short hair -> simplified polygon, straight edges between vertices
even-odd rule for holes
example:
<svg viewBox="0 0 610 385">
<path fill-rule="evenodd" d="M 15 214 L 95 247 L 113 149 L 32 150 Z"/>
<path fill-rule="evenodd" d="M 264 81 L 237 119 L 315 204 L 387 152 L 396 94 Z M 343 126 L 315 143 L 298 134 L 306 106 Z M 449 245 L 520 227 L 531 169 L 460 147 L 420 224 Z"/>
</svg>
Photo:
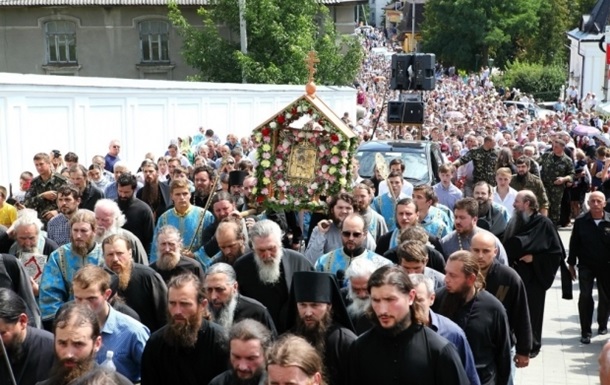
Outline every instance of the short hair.
<svg viewBox="0 0 610 385">
<path fill-rule="evenodd" d="M 146 159 L 141 163 L 140 168 L 142 169 L 146 167 L 151 167 L 156 171 L 158 171 L 158 165 L 154 162 L 148 159 Z M 165 159 L 164 158 L 160 158 L 158 161 L 162 160 L 165 161 Z"/>
<path fill-rule="evenodd" d="M 434 282 L 431 278 L 427 277 L 423 274 L 409 274 L 409 277 L 414 286 L 415 287 L 416 287 L 423 283 L 426 289 L 428 296 L 430 296 L 435 293 L 434 286 Z"/>
<path fill-rule="evenodd" d="M 465 210 L 469 216 L 474 217 L 478 217 L 478 213 L 479 207 L 478 201 L 474 198 L 470 197 L 466 197 L 461 199 L 457 201 L 454 206 L 454 211 L 459 209 L 460 210 Z"/>
<path fill-rule="evenodd" d="M 474 190 L 474 189 L 481 186 L 485 186 L 487 188 L 487 192 L 490 197 L 491 197 L 492 193 L 492 188 L 490 184 L 485 181 L 479 181 L 475 183 L 473 187 L 473 192 Z"/>
<path fill-rule="evenodd" d="M 78 163 L 79 159 L 78 155 L 76 153 L 72 152 L 69 152 L 64 155 L 64 161 L 69 162 Z"/>
<path fill-rule="evenodd" d="M 409 240 L 415 240 L 427 244 L 429 240 L 429 235 L 423 227 L 419 225 L 409 226 L 401 230 L 399 236 L 399 242 L 403 242 Z"/>
<path fill-rule="evenodd" d="M 212 129 L 208 129 L 206 130 L 204 135 L 207 137 L 213 137 L 214 135 L 214 131 Z"/>
<path fill-rule="evenodd" d="M 6 198 L 8 194 L 6 187 L 2 186 L 0 186 L 0 196 L 3 196 L 1 197 Z"/>
<path fill-rule="evenodd" d="M 282 231 L 280 227 L 277 223 L 273 221 L 268 219 L 264 219 L 255 223 L 252 227 L 249 232 L 249 236 L 252 241 L 257 238 L 261 238 L 272 237 L 276 243 L 277 247 L 282 247 Z"/>
<path fill-rule="evenodd" d="M 352 205 L 354 204 L 354 200 L 352 195 L 348 193 L 344 192 L 342 192 L 331 197 L 329 204 L 329 212 L 333 212 L 334 207 L 336 206 L 339 200 L 342 200 Z"/>
<path fill-rule="evenodd" d="M 243 158 L 243 149 L 242 151 L 241 147 L 237 147 L 232 150 L 231 151 L 230 155 L 233 157 L 238 156 L 242 156 Z"/>
<path fill-rule="evenodd" d="M 221 201 L 228 201 L 232 204 L 236 204 L 235 203 L 233 196 L 229 193 L 225 191 L 219 191 L 214 194 L 212 198 L 211 203 L 212 211 L 215 204 Z"/>
<path fill-rule="evenodd" d="M 391 166 L 396 165 L 400 165 L 401 171 L 403 174 L 405 170 L 405 165 L 402 159 L 400 158 L 394 158 L 389 162 L 389 166 L 391 169 Z"/>
<path fill-rule="evenodd" d="M 99 366 L 95 366 L 95 367 L 88 371 L 80 377 L 69 383 L 72 385 L 120 385 L 124 383 L 121 374 L 115 371 L 111 371 L 103 367 Z"/>
<path fill-rule="evenodd" d="M 484 287 L 484 279 L 481 273 L 479 263 L 478 265 L 477 258 L 470 251 L 464 250 L 458 250 L 450 255 L 447 260 L 447 263 L 452 261 L 461 262 L 463 263 L 462 271 L 466 276 L 473 275 L 476 277 L 475 286 L 479 289 Z"/>
<path fill-rule="evenodd" d="M 496 176 L 501 176 L 499 175 L 508 176 L 512 176 L 512 172 L 510 168 L 506 167 L 501 167 L 496 170 Z"/>
<path fill-rule="evenodd" d="M 243 231 L 243 227 L 241 221 L 236 219 L 230 216 L 223 219 L 219 224 L 217 228 L 215 234 L 216 239 L 219 233 L 229 231 L 233 231 L 237 240 L 245 240 L 245 235 Z"/>
<path fill-rule="evenodd" d="M 304 338 L 296 336 L 292 334 L 285 334 L 269 348 L 266 356 L 267 360 L 267 367 L 270 365 L 277 365 L 283 367 L 296 367 L 303 371 L 308 377 L 312 377 L 317 373 L 323 374 L 323 362 L 321 357 L 315 348 L 307 342 Z"/>
<path fill-rule="evenodd" d="M 113 213 L 113 217 L 115 221 L 115 225 L 118 227 L 122 227 L 126 222 L 126 218 L 120 209 L 116 201 L 105 198 L 99 199 L 96 203 L 94 207 L 94 212 L 97 212 L 98 209 L 107 209 Z"/>
<path fill-rule="evenodd" d="M 93 264 L 87 264 L 79 269 L 74 275 L 72 284 L 83 289 L 93 288 L 97 288 L 103 293 L 111 287 L 111 277 L 109 273 L 101 267 Z"/>
<path fill-rule="evenodd" d="M 98 164 L 92 163 L 89 167 L 88 169 L 89 171 L 96 170 L 100 172 L 101 174 L 103 171 L 103 167 Z"/>
<path fill-rule="evenodd" d="M 72 217 L 69 222 L 71 227 L 76 223 L 82 222 L 87 223 L 91 225 L 93 231 L 95 231 L 97 227 L 95 216 L 94 212 L 86 209 L 78 209 Z"/>
<path fill-rule="evenodd" d="M 347 220 L 358 219 L 362 222 L 362 230 L 365 234 L 368 230 L 367 222 L 365 218 L 361 215 L 358 213 L 351 213 L 342 221 L 341 225 L 341 229 L 342 231 L 344 225 Z"/>
<path fill-rule="evenodd" d="M 363 277 L 367 276 L 368 278 L 377 268 L 372 261 L 365 258 L 354 258 L 353 260 L 345 272 L 345 278 L 347 279 Z"/>
<path fill-rule="evenodd" d="M 528 190 L 523 190 L 519 192 L 522 196 L 523 202 L 525 203 L 529 203 L 529 207 L 533 210 L 537 212 L 539 209 L 539 205 L 538 200 L 536 196 L 532 191 Z"/>
<path fill-rule="evenodd" d="M 56 329 L 63 329 L 69 326 L 81 327 L 86 326 L 90 326 L 92 329 L 91 339 L 94 340 L 101 335 L 101 328 L 97 317 L 94 311 L 84 304 L 80 304 L 74 301 L 70 301 L 62 305 L 58 311 L 53 324 L 53 332 L 56 336 Z"/>
<path fill-rule="evenodd" d="M 360 183 L 355 186 L 354 186 L 352 190 L 354 191 L 357 190 L 366 190 L 372 197 L 374 194 L 374 188 L 364 183 Z"/>
<path fill-rule="evenodd" d="M 182 244 L 182 238 L 180 233 L 178 229 L 175 227 L 171 225 L 165 225 L 161 227 L 157 233 L 157 242 L 159 242 L 159 238 L 161 235 L 168 236 L 173 236 L 177 239 L 180 244 Z"/>
<path fill-rule="evenodd" d="M 101 246 L 103 252 L 106 245 L 111 245 L 120 240 L 124 241 L 125 245 L 128 250 L 132 250 L 132 246 L 130 241 L 125 235 L 119 234 L 112 234 L 103 239 Z"/>
<path fill-rule="evenodd" d="M 399 291 L 407 296 L 414 288 L 414 286 L 406 272 L 401 267 L 393 265 L 386 265 L 376 270 L 369 279 L 367 287 L 368 293 L 371 294 L 372 288 L 378 288 L 387 285 L 395 287 Z M 428 315 L 423 313 L 423 309 L 415 300 L 411 306 L 411 318 L 413 322 L 422 324 L 426 323 Z M 374 313 L 372 307 L 369 307 L 368 313 L 370 318 L 374 317 Z"/>
<path fill-rule="evenodd" d="M 84 178 L 85 177 L 87 176 L 87 171 L 88 171 L 83 165 L 79 164 L 75 164 L 71 166 L 70 166 L 68 170 L 69 174 L 74 173 L 80 172 Z"/>
<path fill-rule="evenodd" d="M 195 289 L 197 302 L 199 303 L 203 302 L 206 298 L 203 285 L 201 281 L 197 276 L 190 272 L 178 275 L 171 278 L 167 285 L 168 291 L 173 288 L 174 289 L 180 289 L 189 284 L 191 284 Z"/>
<path fill-rule="evenodd" d="M 126 170 L 129 170 L 129 168 L 126 162 L 124 161 L 120 161 L 115 162 L 113 166 L 113 171 L 115 172 L 118 170 L 116 169 L 122 168 Z"/>
<path fill-rule="evenodd" d="M 418 212 L 417 204 L 415 202 L 412 198 L 402 198 L 397 201 L 395 205 L 397 206 L 402 205 L 414 205 L 416 213 L 417 212 Z"/>
<path fill-rule="evenodd" d="M 190 190 L 190 187 L 187 179 L 172 179 L 171 183 L 170 184 L 170 194 L 173 194 L 174 190 L 181 188 L 185 188 Z"/>
<path fill-rule="evenodd" d="M 403 178 L 403 174 L 399 172 L 395 171 L 391 171 L 388 176 L 387 179 L 398 177 L 402 179 Z"/>
<path fill-rule="evenodd" d="M 193 171 L 193 176 L 194 176 L 201 172 L 206 172 L 208 175 L 210 180 L 213 180 L 216 176 L 215 172 L 213 168 L 207 165 L 197 166 Z"/>
<path fill-rule="evenodd" d="M 210 266 L 207 272 L 206 277 L 214 274 L 222 274 L 226 275 L 230 284 L 236 283 L 236 273 L 233 267 L 226 263 L 219 262 Z"/>
<path fill-rule="evenodd" d="M 0 320 L 8 324 L 14 324 L 18 321 L 21 314 L 26 314 L 26 306 L 25 302 L 18 294 L 11 290 L 7 288 L 0 288 Z"/>
<path fill-rule="evenodd" d="M 33 177 L 33 176 L 32 172 L 26 171 L 25 171 L 20 174 L 20 179 L 32 179 Z"/>
<path fill-rule="evenodd" d="M 403 260 L 406 262 L 417 262 L 421 263 L 426 261 L 428 258 L 428 251 L 424 243 L 417 240 L 408 240 L 403 242 L 397 247 L 396 251 L 399 263 Z"/>
<path fill-rule="evenodd" d="M 32 215 L 21 215 L 13 222 L 12 226 L 15 232 L 20 228 L 24 226 L 29 226 L 33 225 L 36 229 L 39 234 L 42 229 L 43 225 L 41 220 L 36 216 Z"/>
<path fill-rule="evenodd" d="M 123 187 L 130 186 L 134 191 L 137 187 L 137 180 L 136 176 L 128 172 L 129 173 L 124 173 L 120 175 L 116 182 L 117 186 Z"/>
<path fill-rule="evenodd" d="M 45 153 L 37 153 L 33 158 L 34 161 L 39 161 L 41 160 L 45 162 L 46 163 L 50 163 L 51 161 L 49 155 Z"/>
<path fill-rule="evenodd" d="M 439 166 L 438 171 L 440 173 L 453 173 L 455 168 L 454 167 L 452 164 L 443 164 Z"/>
<path fill-rule="evenodd" d="M 236 340 L 245 341 L 257 340 L 260 344 L 262 353 L 264 354 L 270 346 L 273 340 L 271 331 L 261 323 L 253 319 L 247 318 L 232 325 L 228 333 L 228 341 Z"/>
<path fill-rule="evenodd" d="M 529 157 L 524 155 L 522 155 L 515 160 L 515 164 L 518 165 L 524 164 L 529 168 L 531 164 L 531 161 Z"/>
<path fill-rule="evenodd" d="M 421 191 L 426 201 L 431 201 L 435 202 L 437 199 L 436 195 L 432 187 L 429 185 L 423 184 L 425 185 L 414 186 L 413 191 Z"/>
<path fill-rule="evenodd" d="M 171 149 L 178 150 L 178 146 L 177 145 L 172 143 L 172 145 L 171 143 L 168 147 L 168 149 Z"/>
</svg>

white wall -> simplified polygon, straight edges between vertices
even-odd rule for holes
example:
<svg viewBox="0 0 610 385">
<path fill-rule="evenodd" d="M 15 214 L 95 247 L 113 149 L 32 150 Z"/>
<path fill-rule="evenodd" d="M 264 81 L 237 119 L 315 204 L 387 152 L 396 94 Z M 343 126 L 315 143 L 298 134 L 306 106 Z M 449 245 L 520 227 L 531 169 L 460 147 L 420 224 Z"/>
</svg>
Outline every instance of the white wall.
<svg viewBox="0 0 610 385">
<path fill-rule="evenodd" d="M 195 134 L 200 126 L 213 129 L 223 140 L 229 132 L 241 137 L 249 135 L 252 129 L 304 93 L 304 86 L 232 84 L 66 77 L 0 73 L 0 184 L 7 186 L 11 181 L 15 188 L 21 171 L 28 170 L 36 175 L 32 158 L 35 153 L 58 149 L 64 154 L 71 150 L 79 155 L 81 163 L 88 167 L 93 156 L 106 154 L 110 140 L 117 138 L 122 142 L 121 157 L 135 170 L 146 153 L 152 151 L 157 157 L 164 153 L 171 138 Z M 345 87 L 318 87 L 317 94 L 340 116 L 347 111 L 352 117 L 356 115 L 355 90 Z"/>
<path fill-rule="evenodd" d="M 591 92 L 595 93 L 597 100 L 603 100 L 603 88 L 605 69 L 605 53 L 600 50 L 598 41 L 580 41 L 570 36 L 570 68 L 569 85 L 575 85 L 578 89 L 582 97 Z"/>
</svg>

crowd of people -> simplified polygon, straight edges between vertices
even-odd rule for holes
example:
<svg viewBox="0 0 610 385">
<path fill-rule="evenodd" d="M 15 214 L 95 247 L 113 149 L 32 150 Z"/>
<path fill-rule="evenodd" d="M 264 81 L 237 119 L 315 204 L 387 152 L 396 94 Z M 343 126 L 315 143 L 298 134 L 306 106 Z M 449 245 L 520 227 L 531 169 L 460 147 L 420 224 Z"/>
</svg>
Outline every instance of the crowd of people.
<svg viewBox="0 0 610 385">
<path fill-rule="evenodd" d="M 384 103 L 397 95 L 386 88 L 389 77 L 387 58 L 368 53 L 357 81 L 358 117 L 342 116 L 363 141 L 383 138 L 419 139 L 438 142 L 446 161 L 438 167 L 438 184 L 413 186 L 403 178 L 409 165 L 398 158 L 366 180 L 356 174 L 349 189 L 329 198 L 326 213 L 252 211 L 257 153 L 250 139 L 229 135 L 223 141 L 210 129 L 171 141 L 161 158 L 148 153 L 137 170 L 130 170 L 120 155 L 121 141 L 111 140 L 106 155 L 95 156 L 87 168 L 76 152 L 37 153 L 33 158 L 36 173 L 22 172 L 19 190 L 11 194 L 0 186 L 0 334 L 9 359 L 0 363 L 0 384 L 314 384 L 319 385 L 413 383 L 426 384 L 510 384 L 517 368 L 527 367 L 542 349 L 545 296 L 560 269 L 564 298 L 571 298 L 571 280 L 580 280 L 579 312 L 583 344 L 591 343 L 594 281 L 599 293 L 598 334 L 607 334 L 610 267 L 605 256 L 610 238 L 610 214 L 605 211 L 610 153 L 602 144 L 607 127 L 592 111 L 590 96 L 582 104 L 570 89 L 565 100 L 571 108 L 557 108 L 549 118 L 534 118 L 527 112 L 503 105 L 503 99 L 531 99 L 515 90 L 495 90 L 489 67 L 464 79 L 439 66 L 436 90 L 426 94 L 426 123 L 422 128 L 389 126 L 384 120 Z M 600 127 L 598 139 L 571 135 L 575 123 Z M 368 29 L 362 43 L 367 50 L 385 45 L 384 35 Z M 556 229 L 573 225 L 568 257 Z"/>
</svg>

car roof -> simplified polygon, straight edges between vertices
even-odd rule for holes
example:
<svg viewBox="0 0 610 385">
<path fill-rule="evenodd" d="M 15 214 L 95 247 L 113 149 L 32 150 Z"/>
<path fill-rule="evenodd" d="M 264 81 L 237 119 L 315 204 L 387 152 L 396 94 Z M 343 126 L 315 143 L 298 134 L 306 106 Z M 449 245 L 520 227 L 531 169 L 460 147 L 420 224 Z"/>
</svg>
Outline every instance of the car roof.
<svg viewBox="0 0 610 385">
<path fill-rule="evenodd" d="M 432 142 L 426 141 L 402 140 L 386 140 L 382 141 L 370 141 L 364 142 L 358 147 L 358 151 L 383 151 L 387 152 L 397 148 L 403 148 L 424 149 L 430 146 Z"/>
</svg>

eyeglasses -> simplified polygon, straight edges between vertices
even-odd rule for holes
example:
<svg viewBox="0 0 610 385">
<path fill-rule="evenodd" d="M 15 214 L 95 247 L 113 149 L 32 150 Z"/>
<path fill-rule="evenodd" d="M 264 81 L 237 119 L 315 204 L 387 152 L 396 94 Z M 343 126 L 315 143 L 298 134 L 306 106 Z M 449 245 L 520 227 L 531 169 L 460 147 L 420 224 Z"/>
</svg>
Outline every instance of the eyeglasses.
<svg viewBox="0 0 610 385">
<path fill-rule="evenodd" d="M 114 145 L 111 147 L 116 148 L 120 148 L 120 146 L 118 145 Z"/>
<path fill-rule="evenodd" d="M 361 232 L 356 232 L 342 231 L 342 236 L 346 238 L 351 238 L 349 237 L 357 238 L 361 237 L 363 233 Z"/>
</svg>

